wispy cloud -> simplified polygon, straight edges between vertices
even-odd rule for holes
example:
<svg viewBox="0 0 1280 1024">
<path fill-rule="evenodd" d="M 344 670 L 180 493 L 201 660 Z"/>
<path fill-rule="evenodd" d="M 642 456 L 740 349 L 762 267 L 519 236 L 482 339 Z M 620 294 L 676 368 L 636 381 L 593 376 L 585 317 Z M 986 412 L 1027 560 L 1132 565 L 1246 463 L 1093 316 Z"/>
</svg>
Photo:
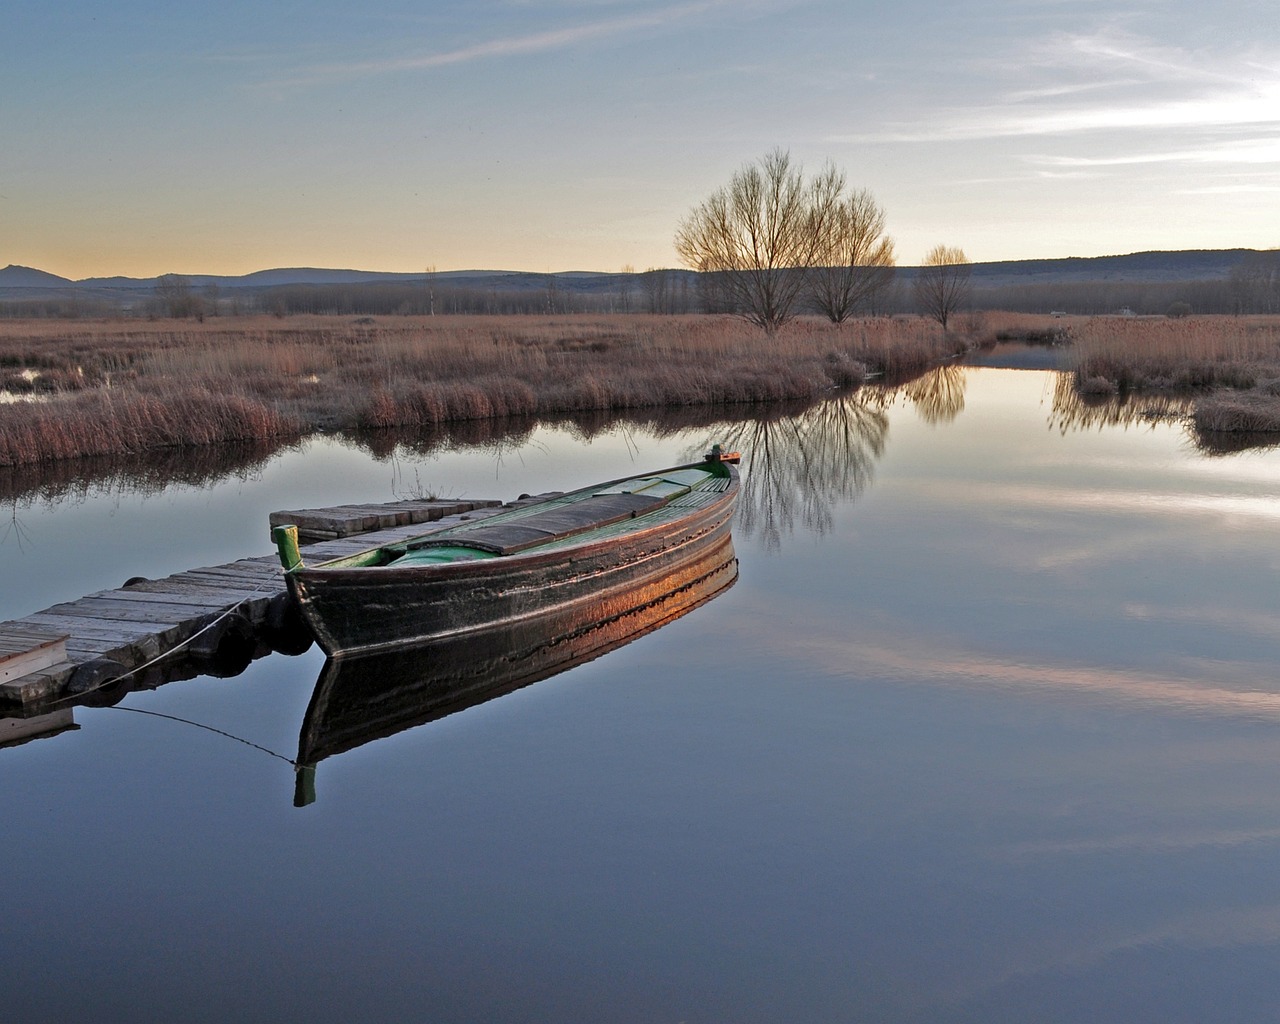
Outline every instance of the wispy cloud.
<svg viewBox="0 0 1280 1024">
<path fill-rule="evenodd" d="M 937 110 L 917 121 L 888 124 L 880 131 L 857 136 L 857 141 L 902 142 L 965 141 L 1020 137 L 1081 135 L 1089 133 L 1227 129 L 1264 126 L 1280 129 L 1280 55 L 1248 53 L 1205 53 L 1163 46 L 1112 29 L 1084 35 L 1061 34 L 1029 46 L 1027 60 L 1019 70 L 1034 79 L 981 104 Z"/>
<path fill-rule="evenodd" d="M 1280 164 L 1280 135 L 1274 137 L 1245 139 L 1237 142 L 1207 145 L 1201 148 L 1101 156 L 1074 156 L 1030 155 L 1024 158 L 1028 163 L 1051 168 L 1091 168 L 1170 163 Z"/>
<path fill-rule="evenodd" d="M 284 80 L 275 80 L 274 85 L 303 85 L 338 79 L 364 78 L 411 71 L 419 71 L 515 56 L 556 51 L 636 31 L 669 26 L 675 21 L 689 19 L 716 9 L 730 7 L 729 0 L 697 0 L 688 3 L 647 10 L 643 13 L 601 18 L 553 29 L 496 38 L 453 49 L 377 59 L 313 65 Z"/>
</svg>

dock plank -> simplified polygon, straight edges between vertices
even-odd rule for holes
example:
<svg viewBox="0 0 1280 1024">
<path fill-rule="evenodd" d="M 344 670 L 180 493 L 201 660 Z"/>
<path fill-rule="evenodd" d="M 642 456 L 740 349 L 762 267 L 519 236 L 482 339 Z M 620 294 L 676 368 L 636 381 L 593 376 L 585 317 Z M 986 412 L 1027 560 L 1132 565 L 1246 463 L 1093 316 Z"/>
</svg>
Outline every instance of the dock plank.
<svg viewBox="0 0 1280 1024">
<path fill-rule="evenodd" d="M 78 602 L 48 609 L 42 614 L 55 615 L 67 619 L 87 619 L 137 623 L 141 626 L 175 624 L 190 618 L 195 617 L 220 614 L 226 606 L 211 603 L 201 605 L 147 602 L 118 601 L 107 599 L 87 598 Z"/>
<path fill-rule="evenodd" d="M 286 592 L 282 570 L 275 554 L 251 556 L 217 566 L 199 567 L 115 590 L 100 591 L 0 625 L 0 708 L 36 709 L 58 698 L 76 666 L 94 658 L 109 657 L 132 669 L 177 648 L 233 607 L 240 609 L 256 626 L 274 597 Z M 502 503 L 495 500 L 443 500 L 409 499 L 380 505 L 357 502 L 330 508 L 271 513 L 271 525 L 308 522 L 313 530 L 327 530 L 330 540 L 300 531 L 301 536 L 320 542 L 307 545 L 306 558 L 317 561 L 357 553 L 368 548 L 413 539 L 459 522 L 482 518 L 502 510 Z"/>
<path fill-rule="evenodd" d="M 66 644 L 68 634 L 56 639 L 50 640 L 33 647 L 25 646 L 20 650 L 11 649 L 4 642 L 0 642 L 0 683 L 8 682 L 20 678 L 25 675 L 51 667 L 66 659 Z"/>
</svg>

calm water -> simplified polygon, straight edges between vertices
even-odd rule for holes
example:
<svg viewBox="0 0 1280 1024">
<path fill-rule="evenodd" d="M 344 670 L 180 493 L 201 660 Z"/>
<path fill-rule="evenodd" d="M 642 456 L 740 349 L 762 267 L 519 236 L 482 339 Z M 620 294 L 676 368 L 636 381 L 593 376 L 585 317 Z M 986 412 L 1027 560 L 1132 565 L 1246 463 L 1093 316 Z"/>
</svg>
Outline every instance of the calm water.
<svg viewBox="0 0 1280 1024">
<path fill-rule="evenodd" d="M 9 502 L 0 532 L 0 619 L 124 581 L 264 552 L 271 509 L 397 498 L 415 489 L 502 499 L 668 463 L 718 435 L 744 448 L 749 492 L 736 534 L 738 584 L 686 616 L 601 658 L 465 712 L 341 753 L 318 766 L 315 804 L 293 808 L 294 770 L 281 760 L 204 730 L 115 708 L 75 710 L 79 730 L 0 750 L 0 861 L 5 873 L 0 1000 L 7 1021 L 174 1021 L 1255 1021 L 1280 1019 L 1280 461 L 1277 451 L 1209 458 L 1196 453 L 1179 427 L 1062 406 L 1050 372 L 953 368 L 894 394 L 869 394 L 770 422 L 579 434 L 546 428 L 502 447 L 383 457 L 323 439 L 252 463 L 220 484 L 136 487 L 123 479 Z M 292 757 L 321 657 L 266 658 L 235 679 L 199 678 L 128 696 L 122 706 L 194 719 Z"/>
</svg>

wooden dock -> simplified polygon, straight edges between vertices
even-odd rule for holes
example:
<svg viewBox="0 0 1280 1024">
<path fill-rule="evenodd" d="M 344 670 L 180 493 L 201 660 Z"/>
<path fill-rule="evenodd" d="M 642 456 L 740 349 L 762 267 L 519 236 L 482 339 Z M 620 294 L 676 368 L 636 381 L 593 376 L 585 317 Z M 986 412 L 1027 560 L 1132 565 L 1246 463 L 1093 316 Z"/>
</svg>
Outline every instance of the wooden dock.
<svg viewBox="0 0 1280 1024">
<path fill-rule="evenodd" d="M 265 641 L 287 595 L 277 555 L 271 554 L 211 567 L 191 569 L 159 580 L 136 580 L 118 589 L 99 592 L 9 622 L 0 622 L 0 716 L 36 713 L 64 697 L 70 686 L 92 686 L 97 675 L 105 679 L 138 669 L 177 651 L 188 652 L 198 665 L 234 647 L 243 652 Z M 378 505 L 353 505 L 270 514 L 270 525 L 296 524 L 302 537 L 316 542 L 307 547 L 308 558 L 320 561 L 429 532 L 431 522 L 442 528 L 461 519 L 490 514 L 502 506 L 498 501 L 413 501 Z"/>
</svg>

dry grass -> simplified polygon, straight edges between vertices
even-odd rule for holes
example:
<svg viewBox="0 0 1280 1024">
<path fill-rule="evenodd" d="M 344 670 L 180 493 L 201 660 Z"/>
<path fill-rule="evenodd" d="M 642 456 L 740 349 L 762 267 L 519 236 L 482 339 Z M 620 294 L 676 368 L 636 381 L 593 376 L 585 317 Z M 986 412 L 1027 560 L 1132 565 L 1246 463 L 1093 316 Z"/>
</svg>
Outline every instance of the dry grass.
<svg viewBox="0 0 1280 1024">
<path fill-rule="evenodd" d="M 1280 316 L 1210 316 L 1174 319 L 1097 317 L 1074 322 L 1071 329 L 1075 353 L 1077 387 L 1084 393 L 1096 395 L 1170 391 L 1209 392 L 1197 398 L 1193 419 L 1198 432 L 1280 432 Z"/>
<path fill-rule="evenodd" d="M 1280 317 L 1245 317 L 1211 316 L 1175 319 L 1096 317 L 1073 322 L 1071 329 L 1079 380 L 1098 378 L 1109 381 L 1119 390 L 1222 387 L 1248 389 L 1264 379 L 1280 377 Z"/>
<path fill-rule="evenodd" d="M 313 430 L 395 426 L 424 427 L 467 420 L 680 406 L 811 399 L 836 388 L 857 385 L 872 371 L 898 377 L 919 371 L 976 339 L 942 335 L 933 324 L 917 318 L 856 321 L 837 326 L 818 320 L 797 320 L 771 338 L 729 317 L 620 315 L 548 317 L 396 317 L 361 323 L 338 317 L 213 319 L 200 323 L 153 321 L 60 322 L 41 320 L 3 322 L 0 329 L 0 425 L 0 465 L 182 445 L 300 435 Z"/>
</svg>

